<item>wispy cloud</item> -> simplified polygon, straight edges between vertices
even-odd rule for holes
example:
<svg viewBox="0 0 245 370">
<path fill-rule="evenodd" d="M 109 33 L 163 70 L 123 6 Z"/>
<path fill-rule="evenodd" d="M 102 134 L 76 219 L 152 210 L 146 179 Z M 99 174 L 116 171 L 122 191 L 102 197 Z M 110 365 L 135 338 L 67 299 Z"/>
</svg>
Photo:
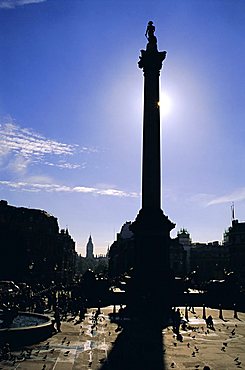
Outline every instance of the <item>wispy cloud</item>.
<svg viewBox="0 0 245 370">
<path fill-rule="evenodd" d="M 197 194 L 192 195 L 188 197 L 187 198 L 187 202 L 191 202 L 201 207 L 206 207 L 208 206 L 210 201 L 214 198 L 214 195 L 205 193 L 199 193 Z"/>
<path fill-rule="evenodd" d="M 218 197 L 213 198 L 212 200 L 208 202 L 208 206 L 217 204 L 228 203 L 234 202 L 241 201 L 245 200 L 245 187 L 237 189 L 236 190 L 228 194 Z"/>
<path fill-rule="evenodd" d="M 37 192 L 56 192 L 79 193 L 89 193 L 93 195 L 99 195 L 103 196 L 104 195 L 108 196 L 121 197 L 138 197 L 138 194 L 133 192 L 128 192 L 121 190 L 111 188 L 103 189 L 98 188 L 94 187 L 76 186 L 73 187 L 65 185 L 55 184 L 46 183 L 42 181 L 36 182 L 25 182 L 21 181 L 17 182 L 9 181 L 0 181 L 0 188 L 7 188 L 13 191 Z"/>
<path fill-rule="evenodd" d="M 65 163 L 64 161 L 60 161 L 60 163 L 56 163 L 56 164 L 49 162 L 45 161 L 47 162 L 44 162 L 44 164 L 52 167 L 54 166 L 56 167 L 68 169 L 84 168 L 86 167 L 86 163 L 85 162 L 80 165 L 81 164 L 77 164 Z"/>
<path fill-rule="evenodd" d="M 34 4 L 41 3 L 46 1 L 48 0 L 0 0 L 0 8 L 11 9 L 15 8 L 19 6 Z"/>
<path fill-rule="evenodd" d="M 19 180 L 11 181 L 0 181 L 0 189 L 7 189 L 11 191 L 28 192 L 51 192 L 56 193 L 60 192 L 73 193 L 85 193 L 97 196 L 128 197 L 137 197 L 138 193 L 124 191 L 116 188 L 113 184 L 97 184 L 93 187 L 83 186 L 69 186 L 61 184 L 57 184 L 53 179 L 46 176 L 33 177 L 28 177 L 28 167 L 31 165 L 43 165 L 51 167 L 57 167 L 61 169 L 74 169 L 86 167 L 86 162 L 81 157 L 86 153 L 96 152 L 97 150 L 93 148 L 83 147 L 76 144 L 69 144 L 48 138 L 28 128 L 21 127 L 15 123 L 15 121 L 7 117 L 6 121 L 0 123 L 0 169 L 11 171 L 18 175 Z M 75 158 L 79 163 L 73 163 Z"/>
<path fill-rule="evenodd" d="M 50 140 L 40 135 L 29 129 L 23 128 L 11 123 L 7 123 L 3 125 L 0 125 L 1 135 L 1 148 L 7 148 L 17 153 L 21 153 L 23 157 L 29 158 L 30 156 L 34 156 L 38 158 L 42 157 L 46 154 L 64 155 L 72 155 L 74 151 L 74 146 L 67 144 L 62 143 L 52 140 Z"/>
<path fill-rule="evenodd" d="M 12 172 L 22 174 L 22 175 L 26 174 L 29 163 L 30 165 L 30 160 L 22 157 L 20 156 L 18 156 L 10 161 L 9 162 L 7 168 L 9 170 Z"/>
<path fill-rule="evenodd" d="M 192 202 L 201 207 L 206 207 L 218 204 L 222 204 L 234 202 L 243 201 L 245 200 L 245 187 L 244 187 L 237 189 L 230 193 L 220 196 L 216 196 L 213 194 L 201 193 L 193 195 L 187 198 L 187 202 Z"/>
<path fill-rule="evenodd" d="M 75 155 L 81 155 L 81 153 L 88 153 L 96 151 L 94 148 L 91 149 L 74 144 L 63 143 L 43 136 L 29 128 L 22 128 L 10 119 L 6 122 L 0 124 L 0 166 L 5 165 L 5 168 L 20 170 L 26 168 L 27 165 L 36 163 L 66 169 L 71 169 L 84 168 L 86 165 L 84 161 L 80 163 L 71 163 L 71 161 Z"/>
</svg>

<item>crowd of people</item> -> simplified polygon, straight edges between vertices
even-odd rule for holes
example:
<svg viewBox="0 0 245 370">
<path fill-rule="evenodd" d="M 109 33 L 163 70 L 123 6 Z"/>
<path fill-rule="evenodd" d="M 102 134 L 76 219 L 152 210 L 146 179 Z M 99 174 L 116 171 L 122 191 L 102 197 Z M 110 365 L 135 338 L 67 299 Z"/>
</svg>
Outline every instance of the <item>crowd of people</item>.
<svg viewBox="0 0 245 370">
<path fill-rule="evenodd" d="M 42 314 L 47 314 L 51 317 L 53 325 L 53 333 L 60 332 L 61 328 L 62 320 L 66 320 L 68 315 L 79 316 L 80 322 L 84 319 L 87 308 L 89 304 L 86 297 L 83 293 L 78 284 L 75 284 L 67 287 L 60 285 L 59 286 L 52 284 L 48 287 L 43 286 L 40 284 L 36 284 L 32 286 L 23 283 L 21 286 L 15 285 L 16 289 L 2 289 L 0 292 L 0 329 L 11 327 L 12 323 L 19 312 L 26 312 Z M 1 336 L 0 339 L 0 360 L 8 357 L 8 350 L 9 344 L 1 341 Z"/>
<path fill-rule="evenodd" d="M 11 326 L 11 322 L 19 311 L 30 312 L 42 314 L 50 314 L 52 318 L 54 332 L 62 332 L 62 320 L 66 320 L 69 315 L 76 317 L 78 316 L 80 321 L 84 319 L 87 307 L 91 306 L 89 301 L 95 293 L 95 281 L 90 275 L 84 284 L 78 283 L 65 287 L 66 286 L 52 284 L 47 287 L 37 284 L 31 286 L 27 284 L 22 284 L 14 290 L 2 290 L 0 293 L 0 328 Z M 173 332 L 176 336 L 177 340 L 182 341 L 182 336 L 179 329 L 187 330 L 187 324 L 182 315 L 179 308 L 172 310 L 172 318 Z M 0 343 L 0 360 L 6 358 L 9 352 L 8 347 L 8 343 Z M 210 315 L 206 320 L 207 327 L 215 331 L 212 317 Z M 97 298 L 102 296 L 108 291 L 108 287 L 104 285 L 104 289 L 100 290 L 100 294 Z M 121 317 L 124 313 L 122 305 L 117 315 Z M 194 312 L 194 307 L 190 307 L 189 311 Z M 121 330 L 120 324 L 117 330 Z M 203 369 L 207 370 L 210 368 L 206 367 Z"/>
<path fill-rule="evenodd" d="M 30 312 L 42 314 L 46 313 L 50 311 L 55 311 L 58 306 L 62 316 L 66 317 L 68 312 L 76 316 L 82 308 L 83 310 L 87 300 L 83 293 L 78 294 L 76 287 L 52 286 L 45 288 L 42 286 L 29 287 L 27 284 L 26 287 L 14 292 L 9 292 L 7 291 L 0 293 L 0 308 L 3 312 L 6 310 L 13 310 L 25 312 Z"/>
</svg>

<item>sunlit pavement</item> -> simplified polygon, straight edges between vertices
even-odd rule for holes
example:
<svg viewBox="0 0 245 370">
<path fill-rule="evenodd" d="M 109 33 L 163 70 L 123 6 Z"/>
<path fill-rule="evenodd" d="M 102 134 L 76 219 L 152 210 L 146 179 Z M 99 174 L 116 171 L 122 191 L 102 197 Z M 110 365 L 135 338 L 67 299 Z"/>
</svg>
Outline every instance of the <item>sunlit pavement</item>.
<svg viewBox="0 0 245 370">
<path fill-rule="evenodd" d="M 63 321 L 61 326 L 62 332 L 56 334 L 44 342 L 28 347 L 31 351 L 21 350 L 13 352 L 14 357 L 10 360 L 0 362 L 0 369 L 37 370 L 77 370 L 100 369 L 102 365 L 106 363 L 108 355 L 117 337 L 120 333 L 117 324 L 109 322 L 108 313 L 112 312 L 113 307 L 102 308 L 96 325 L 92 318 L 93 309 L 89 310 L 83 322 L 79 324 L 77 319 L 69 317 L 67 321 Z M 173 369 L 202 369 L 207 364 L 211 370 L 222 370 L 245 369 L 245 313 L 238 313 L 238 318 L 234 318 L 234 311 L 223 310 L 223 319 L 219 318 L 220 311 L 216 309 L 206 309 L 206 316 L 211 314 L 214 320 L 215 331 L 207 330 L 205 322 L 202 318 L 202 308 L 195 308 L 195 313 L 188 312 L 190 328 L 186 331 L 180 330 L 183 341 L 177 341 L 171 327 L 163 329 L 163 342 L 164 370 Z M 145 344 L 146 352 L 148 339 L 146 329 Z M 149 324 L 151 318 L 146 318 L 144 325 Z M 186 310 L 181 309 L 184 316 Z M 158 370 L 153 365 L 152 370 Z"/>
</svg>

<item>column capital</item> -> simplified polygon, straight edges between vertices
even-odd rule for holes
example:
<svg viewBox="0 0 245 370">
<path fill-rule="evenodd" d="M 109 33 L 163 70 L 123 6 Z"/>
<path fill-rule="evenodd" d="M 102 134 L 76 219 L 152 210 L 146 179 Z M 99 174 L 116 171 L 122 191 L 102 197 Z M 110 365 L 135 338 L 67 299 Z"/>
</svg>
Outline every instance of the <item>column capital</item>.
<svg viewBox="0 0 245 370">
<path fill-rule="evenodd" d="M 158 72 L 161 70 L 162 66 L 162 62 L 165 60 L 167 52 L 166 51 L 162 51 L 160 52 L 156 50 L 146 49 L 148 50 L 141 50 L 141 54 L 140 59 L 138 63 L 139 68 L 143 69 L 144 72 Z"/>
<path fill-rule="evenodd" d="M 157 232 L 161 234 L 169 235 L 170 231 L 175 228 L 175 224 L 165 215 L 161 209 L 152 209 L 142 208 L 139 212 L 135 220 L 130 226 L 130 230 L 134 233 L 138 234 L 139 232 L 143 235 L 144 234 L 153 233 Z"/>
</svg>

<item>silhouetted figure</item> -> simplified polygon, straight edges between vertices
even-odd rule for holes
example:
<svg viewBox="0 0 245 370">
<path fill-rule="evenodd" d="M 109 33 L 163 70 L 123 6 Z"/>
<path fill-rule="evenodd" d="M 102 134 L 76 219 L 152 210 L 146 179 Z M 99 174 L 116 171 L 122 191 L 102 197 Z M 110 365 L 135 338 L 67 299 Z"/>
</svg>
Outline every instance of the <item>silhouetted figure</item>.
<svg viewBox="0 0 245 370">
<path fill-rule="evenodd" d="M 182 330 L 186 331 L 187 329 L 187 322 L 185 321 L 183 321 L 181 326 Z"/>
<path fill-rule="evenodd" d="M 4 360 L 9 360 L 11 358 L 11 354 L 10 347 L 9 343 L 5 343 L 2 349 L 2 356 Z"/>
<path fill-rule="evenodd" d="M 147 36 L 148 42 L 147 49 L 149 49 L 149 46 L 153 47 L 155 50 L 157 43 L 157 39 L 155 35 L 154 34 L 155 30 L 155 26 L 154 26 L 152 21 L 149 21 L 147 27 L 145 34 L 146 38 Z"/>
<path fill-rule="evenodd" d="M 181 322 L 181 316 L 179 308 L 177 310 L 173 312 L 173 329 L 174 333 L 179 334 L 179 330 Z"/>
<path fill-rule="evenodd" d="M 79 320 L 81 321 L 85 318 L 85 314 L 87 310 L 86 309 L 84 306 L 85 305 L 81 305 L 79 312 Z"/>
<path fill-rule="evenodd" d="M 224 320 L 223 316 L 222 307 L 220 303 L 219 306 L 219 318 L 222 320 Z"/>
<path fill-rule="evenodd" d="M 186 305 L 185 310 L 185 318 L 188 322 L 189 321 L 188 314 L 188 309 Z"/>
<path fill-rule="evenodd" d="M 60 332 L 61 332 L 61 321 L 59 309 L 58 307 L 55 308 L 54 317 L 57 331 Z"/>
<path fill-rule="evenodd" d="M 237 311 L 236 304 L 234 304 L 234 313 L 233 317 L 236 319 L 238 319 L 238 315 Z"/>
<path fill-rule="evenodd" d="M 192 313 L 195 314 L 195 310 L 194 306 L 189 306 L 188 310 Z"/>
<path fill-rule="evenodd" d="M 97 322 L 99 314 L 101 313 L 100 308 L 98 308 L 95 313 L 94 318 L 95 322 Z"/>
<path fill-rule="evenodd" d="M 213 319 L 211 315 L 210 314 L 206 320 L 206 321 L 207 328 L 211 328 L 209 329 L 215 330 L 213 322 Z"/>
<path fill-rule="evenodd" d="M 118 311 L 119 319 L 122 320 L 123 316 L 124 310 L 121 304 L 120 307 Z"/>
<path fill-rule="evenodd" d="M 9 307 L 4 304 L 3 303 L 2 322 L 2 327 L 6 328 L 11 326 L 12 323 L 14 319 L 18 314 L 18 311 L 16 307 Z"/>
<path fill-rule="evenodd" d="M 154 37 L 155 27 L 156 26 L 154 26 L 152 21 L 149 21 L 148 24 L 145 35 L 147 38 L 149 42 L 151 38 Z"/>
</svg>

